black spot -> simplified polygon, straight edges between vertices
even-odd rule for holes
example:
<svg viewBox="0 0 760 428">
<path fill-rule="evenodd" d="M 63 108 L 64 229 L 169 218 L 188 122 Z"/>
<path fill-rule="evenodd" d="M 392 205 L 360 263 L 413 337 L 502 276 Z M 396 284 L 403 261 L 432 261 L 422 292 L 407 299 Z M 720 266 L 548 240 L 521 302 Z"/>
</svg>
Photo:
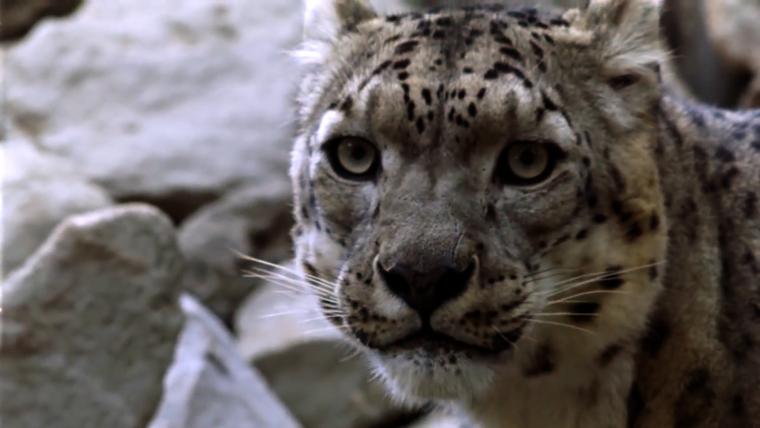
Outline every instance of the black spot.
<svg viewBox="0 0 760 428">
<path fill-rule="evenodd" d="M 410 40 L 405 42 L 404 42 L 396 46 L 395 53 L 396 54 L 398 55 L 407 53 L 412 51 L 419 43 L 418 41 L 414 40 Z"/>
<path fill-rule="evenodd" d="M 756 193 L 750 191 L 747 193 L 745 201 L 744 213 L 747 218 L 752 218 L 757 215 L 758 199 Z"/>
<path fill-rule="evenodd" d="M 659 274 L 658 267 L 655 260 L 651 260 L 650 263 L 651 265 L 648 270 L 650 282 L 656 280 Z"/>
<path fill-rule="evenodd" d="M 735 178 L 739 175 L 739 171 L 737 167 L 733 166 L 721 176 L 721 185 L 723 189 L 729 189 L 732 185 Z"/>
<path fill-rule="evenodd" d="M 534 377 L 551 373 L 555 368 L 555 354 L 553 349 L 547 344 L 545 344 L 538 347 L 534 356 L 534 360 L 532 362 L 523 372 L 524 376 L 529 377 Z"/>
<path fill-rule="evenodd" d="M 465 98 L 466 96 L 466 90 L 462 89 L 458 91 L 458 97 L 460 100 Z"/>
<path fill-rule="evenodd" d="M 340 107 L 342 111 L 346 112 L 350 111 L 350 110 L 353 105 L 353 101 L 352 97 L 348 96 L 343 102 Z"/>
<path fill-rule="evenodd" d="M 530 43 L 532 49 L 534 53 L 538 59 L 542 59 L 544 55 L 544 51 L 543 50 L 539 45 L 532 41 Z"/>
<path fill-rule="evenodd" d="M 691 371 L 688 376 L 685 387 L 681 395 L 676 402 L 675 411 L 675 422 L 674 427 L 681 428 L 694 427 L 702 420 L 705 412 L 709 411 L 712 405 L 715 395 L 710 384 L 710 374 L 708 370 L 704 368 L 700 368 Z"/>
<path fill-rule="evenodd" d="M 397 78 L 402 81 L 406 80 L 409 76 L 409 73 L 405 72 L 400 72 L 402 73 L 398 73 Z"/>
<path fill-rule="evenodd" d="M 620 274 L 622 267 L 617 265 L 608 267 L 604 275 L 603 279 L 598 282 L 603 288 L 608 289 L 616 289 L 622 286 L 624 282 Z"/>
<path fill-rule="evenodd" d="M 425 129 L 425 125 L 424 120 L 422 117 L 420 117 L 416 120 L 416 124 L 417 131 L 421 134 L 423 133 Z"/>
<path fill-rule="evenodd" d="M 468 106 L 468 112 L 471 117 L 475 117 L 477 114 L 477 109 L 474 103 L 471 102 Z"/>
<path fill-rule="evenodd" d="M 452 25 L 453 22 L 451 18 L 449 17 L 442 17 L 435 20 L 435 24 L 436 24 L 440 26 L 448 26 Z"/>
<path fill-rule="evenodd" d="M 437 40 L 440 40 L 445 38 L 445 32 L 442 30 L 437 30 L 432 33 L 432 37 Z"/>
<path fill-rule="evenodd" d="M 586 239 L 588 235 L 588 229 L 582 229 L 575 235 L 575 239 L 579 241 Z"/>
<path fill-rule="evenodd" d="M 500 50 L 501 53 L 511 58 L 516 61 L 521 62 L 522 62 L 523 59 L 520 53 L 515 49 L 511 47 L 502 47 Z"/>
<path fill-rule="evenodd" d="M 634 382 L 631 386 L 627 400 L 627 427 L 632 428 L 636 427 L 638 421 L 645 408 L 645 402 L 639 386 Z"/>
<path fill-rule="evenodd" d="M 470 67 L 464 67 L 462 70 L 463 73 L 466 74 L 470 74 L 474 72 L 474 70 Z"/>
<path fill-rule="evenodd" d="M 597 362 L 600 367 L 605 367 L 609 365 L 616 356 L 618 356 L 623 349 L 621 345 L 617 344 L 612 344 L 606 348 L 601 352 L 597 358 Z"/>
<path fill-rule="evenodd" d="M 542 97 L 542 101 L 545 109 L 549 110 L 550 111 L 557 111 L 558 109 L 557 105 L 550 99 L 546 93 L 542 91 L 541 93 Z"/>
<path fill-rule="evenodd" d="M 413 121 L 415 117 L 415 103 L 411 100 L 407 105 L 407 117 L 409 121 Z"/>
<path fill-rule="evenodd" d="M 671 329 L 669 325 L 662 316 L 655 316 L 650 322 L 646 333 L 641 341 L 641 349 L 651 357 L 655 357 L 660 351 L 665 343 L 669 338 L 671 334 Z"/>
<path fill-rule="evenodd" d="M 573 314 L 570 318 L 574 321 L 580 323 L 587 323 L 593 321 L 594 317 L 598 312 L 600 308 L 599 303 L 595 302 L 579 302 L 571 305 L 571 311 Z"/>
<path fill-rule="evenodd" d="M 660 218 L 658 214 L 657 213 L 653 213 L 650 219 L 650 230 L 655 231 L 659 229 L 660 222 Z"/>
<path fill-rule="evenodd" d="M 403 59 L 405 60 L 400 60 L 393 63 L 393 69 L 395 69 L 400 70 L 405 69 L 410 65 L 411 61 L 408 59 Z"/>
<path fill-rule="evenodd" d="M 746 418 L 746 405 L 744 399 L 741 394 L 737 393 L 733 396 L 731 403 L 731 414 L 738 418 Z"/>
<path fill-rule="evenodd" d="M 549 22 L 552 26 L 556 26 L 569 27 L 569 23 L 565 20 L 561 18 L 557 18 L 550 20 L 550 22 Z"/>
<path fill-rule="evenodd" d="M 373 75 L 377 75 L 381 73 L 385 70 L 391 65 L 392 61 L 390 60 L 386 60 L 375 68 L 372 73 Z"/>
<path fill-rule="evenodd" d="M 477 99 L 483 99 L 486 93 L 486 88 L 484 87 L 480 89 L 477 94 Z"/>
<path fill-rule="evenodd" d="M 542 122 L 545 115 L 546 110 L 543 108 L 538 108 L 536 112 L 536 121 L 537 123 L 541 123 Z"/>
<path fill-rule="evenodd" d="M 637 239 L 642 236 L 643 232 L 642 228 L 641 227 L 638 223 L 635 223 L 630 226 L 626 232 L 626 237 L 629 241 L 633 241 Z"/>
<path fill-rule="evenodd" d="M 492 69 L 490 69 L 484 74 L 483 78 L 486 80 L 493 80 L 498 78 L 499 74 L 496 70 Z"/>
<path fill-rule="evenodd" d="M 729 150 L 723 146 L 720 146 L 716 151 L 715 155 L 717 159 L 718 159 L 724 162 L 734 162 L 735 160 L 735 155 Z"/>
<path fill-rule="evenodd" d="M 424 100 L 427 105 L 431 105 L 432 103 L 432 96 L 431 92 L 428 88 L 424 88 L 423 90 L 422 88 L 421 94 Z"/>
</svg>

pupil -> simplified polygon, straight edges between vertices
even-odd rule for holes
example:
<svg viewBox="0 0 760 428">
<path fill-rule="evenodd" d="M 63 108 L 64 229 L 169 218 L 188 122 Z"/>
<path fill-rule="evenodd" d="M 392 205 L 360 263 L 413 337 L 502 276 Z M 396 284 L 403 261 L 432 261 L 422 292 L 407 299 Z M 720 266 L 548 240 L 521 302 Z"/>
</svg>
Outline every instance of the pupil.
<svg viewBox="0 0 760 428">
<path fill-rule="evenodd" d="M 350 153 L 351 157 L 355 160 L 360 160 L 364 159 L 366 155 L 366 151 L 364 147 L 361 146 L 353 143 L 350 149 Z"/>
<path fill-rule="evenodd" d="M 533 164 L 535 161 L 536 156 L 535 155 L 535 151 L 532 149 L 526 149 L 520 154 L 518 158 L 521 163 L 525 166 L 529 166 Z"/>
</svg>

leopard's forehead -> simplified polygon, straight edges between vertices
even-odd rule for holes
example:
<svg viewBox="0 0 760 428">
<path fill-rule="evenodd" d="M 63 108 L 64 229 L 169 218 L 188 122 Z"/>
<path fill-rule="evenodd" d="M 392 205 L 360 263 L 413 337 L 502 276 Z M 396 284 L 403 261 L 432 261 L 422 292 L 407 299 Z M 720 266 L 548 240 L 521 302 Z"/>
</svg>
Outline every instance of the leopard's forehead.
<svg viewBox="0 0 760 428">
<path fill-rule="evenodd" d="M 574 91 L 564 82 L 567 63 L 560 64 L 557 57 L 568 57 L 557 37 L 566 37 L 570 24 L 560 16 L 543 14 L 535 9 L 505 10 L 498 8 L 470 8 L 419 14 L 394 15 L 374 19 L 344 33 L 335 50 L 337 68 L 329 75 L 333 80 L 325 86 L 319 111 L 338 110 L 355 122 L 362 121 L 365 130 L 375 130 L 391 141 L 415 142 L 412 146 L 434 146 L 450 140 L 496 141 L 506 135 L 548 132 L 573 134 L 571 120 L 562 102 Z M 534 135 L 536 139 L 557 139 L 558 135 Z M 451 138 L 440 138 L 444 133 Z"/>
</svg>

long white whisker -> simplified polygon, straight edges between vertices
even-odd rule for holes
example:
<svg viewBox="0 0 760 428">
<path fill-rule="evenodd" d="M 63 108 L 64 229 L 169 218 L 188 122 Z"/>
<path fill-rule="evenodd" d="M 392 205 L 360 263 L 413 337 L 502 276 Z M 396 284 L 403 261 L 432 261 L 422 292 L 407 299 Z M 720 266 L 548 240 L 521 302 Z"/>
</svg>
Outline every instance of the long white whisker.
<svg viewBox="0 0 760 428">
<path fill-rule="evenodd" d="M 587 295 L 604 294 L 617 294 L 626 295 L 631 293 L 617 290 L 593 290 L 591 291 L 583 292 L 560 299 L 556 301 L 551 301 L 547 302 L 547 306 L 567 302 L 567 299 L 571 299 Z"/>
<path fill-rule="evenodd" d="M 563 323 L 544 320 L 529 319 L 529 322 L 533 323 L 564 327 L 582 332 L 593 335 L 596 335 L 596 332 L 586 329 L 572 325 Z"/>
<path fill-rule="evenodd" d="M 246 260 L 250 261 L 278 269 L 284 271 L 291 273 L 297 277 L 301 277 L 301 272 L 293 269 L 288 268 L 284 266 L 269 262 L 265 260 L 259 259 L 255 257 L 246 255 L 237 251 L 235 251 L 238 255 L 240 257 Z M 309 274 L 304 272 L 303 275 L 315 281 L 324 283 L 324 285 L 332 286 L 334 285 L 324 279 L 314 275 Z"/>
</svg>

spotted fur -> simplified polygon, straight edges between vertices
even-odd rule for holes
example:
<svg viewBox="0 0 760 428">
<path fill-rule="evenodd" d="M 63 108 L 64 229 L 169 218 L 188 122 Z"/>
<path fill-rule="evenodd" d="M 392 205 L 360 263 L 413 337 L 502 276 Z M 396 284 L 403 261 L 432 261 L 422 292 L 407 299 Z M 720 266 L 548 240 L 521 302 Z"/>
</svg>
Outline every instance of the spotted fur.
<svg viewBox="0 0 760 428">
<path fill-rule="evenodd" d="M 533 9 L 508 10 L 496 5 L 379 17 L 361 0 L 307 0 L 304 47 L 298 54 L 307 69 L 299 97 L 300 132 L 293 151 L 291 172 L 294 187 L 296 256 L 306 278 L 321 278 L 318 291 L 325 316 L 367 355 L 395 398 L 414 402 L 431 400 L 464 408 L 476 423 L 486 427 L 750 427 L 760 418 L 760 111 L 731 112 L 709 108 L 670 95 L 659 74 L 665 55 L 659 44 L 657 2 L 646 0 L 591 0 L 586 8 L 552 16 Z M 442 265 L 475 269 L 468 283 L 429 316 L 430 328 L 471 347 L 464 349 L 431 346 L 415 342 L 394 346 L 422 328 L 421 316 L 405 303 L 382 270 L 397 265 L 412 266 L 416 272 L 430 272 Z M 500 152 L 512 141 L 552 141 L 563 153 L 552 179 L 528 188 L 506 186 L 494 180 Z M 374 180 L 350 181 L 337 175 L 326 158 L 324 145 L 337 137 L 358 136 L 377 145 L 382 168 Z"/>
</svg>

